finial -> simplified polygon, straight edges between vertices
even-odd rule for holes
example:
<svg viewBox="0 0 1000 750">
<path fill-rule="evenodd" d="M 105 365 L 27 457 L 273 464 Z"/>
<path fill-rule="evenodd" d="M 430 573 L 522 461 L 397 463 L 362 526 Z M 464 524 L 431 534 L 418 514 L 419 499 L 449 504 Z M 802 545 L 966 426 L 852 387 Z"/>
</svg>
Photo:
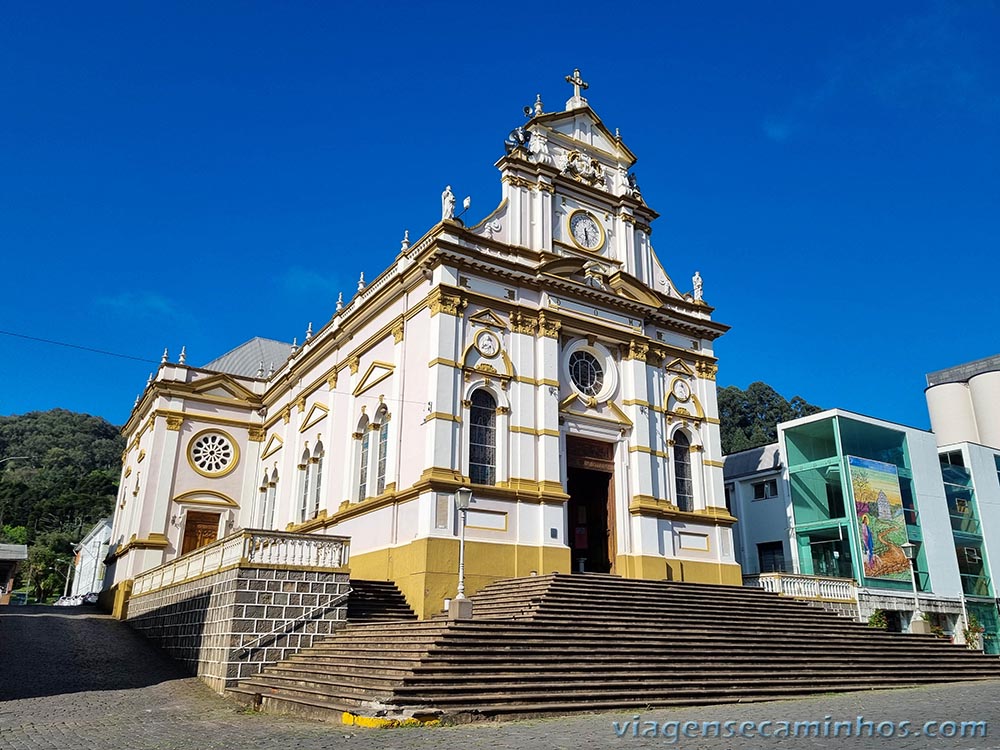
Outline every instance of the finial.
<svg viewBox="0 0 1000 750">
<path fill-rule="evenodd" d="M 410 246 L 409 234 L 408 230 L 404 230 L 404 236 L 401 242 L 401 250 L 405 252 Z"/>
<path fill-rule="evenodd" d="M 258 369 L 256 375 L 257 378 L 261 378 L 265 375 L 264 364 L 264 360 L 260 360 Z"/>
<path fill-rule="evenodd" d="M 703 300 L 703 281 L 700 272 L 696 271 L 692 280 L 693 284 L 693 293 L 694 301 L 699 302 Z"/>
<path fill-rule="evenodd" d="M 153 381 L 153 374 L 149 373 L 146 385 L 149 386 Z"/>
<path fill-rule="evenodd" d="M 293 356 L 297 353 L 299 348 L 297 342 L 297 337 L 295 337 L 294 339 L 293 337 L 293 342 L 291 348 L 291 355 Z"/>
<path fill-rule="evenodd" d="M 274 361 L 271 361 L 269 370 L 266 377 L 270 378 L 272 377 L 275 371 Z"/>
<path fill-rule="evenodd" d="M 336 306 L 336 311 L 340 312 L 343 308 L 343 293 L 339 291 Z"/>
<path fill-rule="evenodd" d="M 304 341 L 309 343 L 313 337 L 313 333 L 312 324 L 313 323 L 309 322 L 306 333 Z"/>
<path fill-rule="evenodd" d="M 534 105 L 534 116 L 538 116 L 543 114 L 543 105 L 540 93 L 537 93 Z"/>
<path fill-rule="evenodd" d="M 134 402 L 133 408 L 137 407 L 139 403 L 141 398 L 141 394 L 137 394 L 137 395 Z"/>
<path fill-rule="evenodd" d="M 357 291 L 360 292 L 364 290 L 365 286 L 364 274 L 365 273 L 361 272 L 357 286 Z"/>
<path fill-rule="evenodd" d="M 581 108 L 587 106 L 587 100 L 581 96 L 581 91 L 589 88 L 589 84 L 582 79 L 579 69 L 574 69 L 572 76 L 566 76 L 565 80 L 573 85 L 574 89 L 574 95 L 566 104 L 567 110 Z"/>
<path fill-rule="evenodd" d="M 615 130 L 615 137 L 616 141 L 621 141 L 621 138 L 620 129 L 616 127 Z"/>
<path fill-rule="evenodd" d="M 178 360 L 178 364 L 183 365 L 186 363 L 186 346 L 182 346 L 182 348 Z"/>
<path fill-rule="evenodd" d="M 168 362 L 168 350 L 169 349 L 165 348 L 162 355 L 160 365 L 165 364 Z"/>
</svg>

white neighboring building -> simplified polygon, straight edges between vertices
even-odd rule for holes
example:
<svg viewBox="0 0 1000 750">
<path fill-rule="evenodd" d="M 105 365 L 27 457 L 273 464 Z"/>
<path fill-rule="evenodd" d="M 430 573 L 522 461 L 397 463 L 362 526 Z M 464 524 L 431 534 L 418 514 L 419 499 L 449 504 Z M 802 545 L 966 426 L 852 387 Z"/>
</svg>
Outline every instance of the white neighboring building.
<svg viewBox="0 0 1000 750">
<path fill-rule="evenodd" d="M 783 466 L 778 443 L 727 455 L 724 460 L 727 506 L 738 521 L 733 528 L 737 560 L 740 564 L 744 575 L 779 572 L 792 572 L 792 554 L 788 531 L 791 526 L 791 505 L 788 499 L 788 487 L 783 477 Z"/>
<path fill-rule="evenodd" d="M 108 553 L 112 527 L 112 517 L 107 517 L 99 521 L 75 547 L 76 556 L 70 594 L 74 596 L 91 593 L 98 593 L 105 588 L 105 559 Z"/>
<path fill-rule="evenodd" d="M 457 489 L 471 485 L 476 501 L 468 513 L 466 579 L 469 593 L 498 578 L 556 571 L 615 572 L 626 576 L 736 584 L 742 579 L 732 551 L 731 518 L 725 507 L 715 376 L 714 340 L 726 331 L 702 297 L 702 278 L 696 273 L 689 292 L 673 283 L 652 248 L 652 224 L 659 215 L 647 205 L 630 170 L 637 158 L 589 106 L 574 75 L 574 94 L 563 111 L 545 112 L 539 100 L 529 121 L 511 133 L 499 162 L 501 199 L 492 213 L 470 228 L 454 218 L 455 198 L 448 187 L 441 198 L 441 220 L 414 243 L 406 235 L 394 264 L 369 282 L 359 280 L 357 293 L 315 332 L 310 326 L 300 347 L 257 338 L 201 368 L 165 358 L 123 429 L 127 442 L 112 536 L 115 585 L 124 593 L 134 576 L 240 528 L 277 529 L 351 537 L 351 576 L 395 581 L 420 617 L 435 613 L 456 590 L 458 546 Z M 671 255 L 690 268 L 695 259 Z"/>
</svg>

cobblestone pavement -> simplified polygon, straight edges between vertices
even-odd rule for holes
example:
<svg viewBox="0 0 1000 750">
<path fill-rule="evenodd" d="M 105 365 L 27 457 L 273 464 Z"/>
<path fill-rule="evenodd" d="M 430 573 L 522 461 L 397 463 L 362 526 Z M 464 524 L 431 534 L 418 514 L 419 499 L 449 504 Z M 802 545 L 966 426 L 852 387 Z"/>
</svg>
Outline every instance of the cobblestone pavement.
<svg viewBox="0 0 1000 750">
<path fill-rule="evenodd" d="M 437 728 L 364 730 L 297 718 L 247 713 L 187 675 L 122 624 L 92 610 L 75 608 L 5 607 L 0 610 L 0 750 L 203 750 L 304 749 L 386 750 L 448 746 L 472 750 L 580 749 L 626 747 L 667 747 L 716 750 L 847 748 L 1000 748 L 1000 681 L 946 685 L 919 689 L 822 696 L 792 701 L 649 711 L 638 714 L 610 714 Z M 910 736 L 906 738 L 682 738 L 674 742 L 663 736 L 663 722 L 848 721 L 854 723 L 859 715 L 872 722 L 911 721 L 911 734 L 928 721 L 988 721 L 987 737 L 948 739 Z M 638 716 L 638 731 L 651 731 L 650 721 L 659 722 L 658 737 L 634 737 L 632 721 Z M 776 732 L 777 723 L 764 731 Z"/>
</svg>

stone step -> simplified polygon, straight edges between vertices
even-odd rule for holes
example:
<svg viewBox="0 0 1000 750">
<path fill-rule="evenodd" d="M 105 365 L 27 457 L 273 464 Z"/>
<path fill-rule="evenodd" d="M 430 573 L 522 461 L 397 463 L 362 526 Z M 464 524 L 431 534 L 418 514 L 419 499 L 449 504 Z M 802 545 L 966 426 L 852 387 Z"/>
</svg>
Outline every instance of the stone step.
<svg viewBox="0 0 1000 750">
<path fill-rule="evenodd" d="M 240 683 L 241 690 L 251 690 L 262 695 L 273 695 L 286 692 L 304 694 L 308 696 L 326 698 L 337 704 L 355 708 L 376 702 L 388 703 L 393 700 L 393 688 L 366 688 L 353 684 L 342 683 L 332 680 L 318 681 L 314 684 L 309 681 L 300 681 L 295 679 L 263 674 Z"/>
<path fill-rule="evenodd" d="M 404 680 L 401 688 L 396 691 L 398 696 L 412 690 L 442 691 L 486 688 L 490 690 L 518 690 L 524 687 L 550 688 L 556 691 L 568 691 L 597 684 L 602 688 L 626 688 L 630 686 L 675 685 L 682 680 L 685 686 L 713 684 L 753 684 L 759 681 L 759 677 L 731 667 L 720 665 L 702 670 L 667 668 L 659 670 L 599 669 L 583 670 L 577 668 L 529 673 L 511 671 L 504 669 L 489 673 L 489 680 L 484 682 L 484 673 L 471 671 L 463 674 L 440 672 L 420 672 Z M 827 665 L 809 675 L 776 673 L 768 679 L 779 683 L 786 682 L 825 680 L 859 680 L 857 664 L 843 662 L 838 665 Z M 947 676 L 951 679 L 974 674 L 993 679 L 1000 677 L 1000 669 L 981 669 L 968 672 L 947 667 L 931 669 L 927 674 L 931 676 Z"/>
<path fill-rule="evenodd" d="M 668 692 L 673 696 L 684 697 L 711 694 L 732 703 L 742 693 L 799 695 L 832 692 L 878 689 L 882 686 L 890 687 L 907 687 L 921 684 L 966 681 L 962 676 L 951 673 L 917 678 L 908 675 L 830 678 L 815 677 L 776 680 L 764 685 L 758 680 L 746 680 L 736 684 L 730 680 L 709 680 L 699 681 L 688 686 L 677 686 L 666 682 L 634 683 L 623 682 L 619 685 L 607 686 L 591 683 L 587 686 L 587 700 L 599 701 L 603 698 L 618 698 L 630 705 L 648 705 Z M 397 701 L 408 698 L 422 703 L 428 702 L 442 708 L 452 705 L 468 704 L 472 694 L 477 704 L 495 705 L 514 702 L 528 702 L 565 701 L 570 697 L 580 695 L 580 685 L 568 685 L 563 688 L 545 685 L 545 690 L 524 689 L 524 685 L 513 683 L 480 683 L 469 686 L 463 691 L 428 690 L 427 686 L 403 686 L 395 691 Z M 978 679 L 996 679 L 984 676 Z"/>
</svg>

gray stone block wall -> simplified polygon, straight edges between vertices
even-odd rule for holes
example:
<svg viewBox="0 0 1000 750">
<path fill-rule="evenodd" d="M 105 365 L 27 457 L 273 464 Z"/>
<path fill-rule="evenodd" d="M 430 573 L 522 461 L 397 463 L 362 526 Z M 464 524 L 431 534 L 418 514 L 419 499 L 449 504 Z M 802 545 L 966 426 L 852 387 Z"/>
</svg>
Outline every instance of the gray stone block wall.
<svg viewBox="0 0 1000 750">
<path fill-rule="evenodd" d="M 175 585 L 132 598 L 129 603 L 127 624 L 161 647 L 219 692 L 304 648 L 346 623 L 347 599 L 332 607 L 325 606 L 349 590 L 349 574 L 341 572 L 240 567 Z"/>
</svg>

